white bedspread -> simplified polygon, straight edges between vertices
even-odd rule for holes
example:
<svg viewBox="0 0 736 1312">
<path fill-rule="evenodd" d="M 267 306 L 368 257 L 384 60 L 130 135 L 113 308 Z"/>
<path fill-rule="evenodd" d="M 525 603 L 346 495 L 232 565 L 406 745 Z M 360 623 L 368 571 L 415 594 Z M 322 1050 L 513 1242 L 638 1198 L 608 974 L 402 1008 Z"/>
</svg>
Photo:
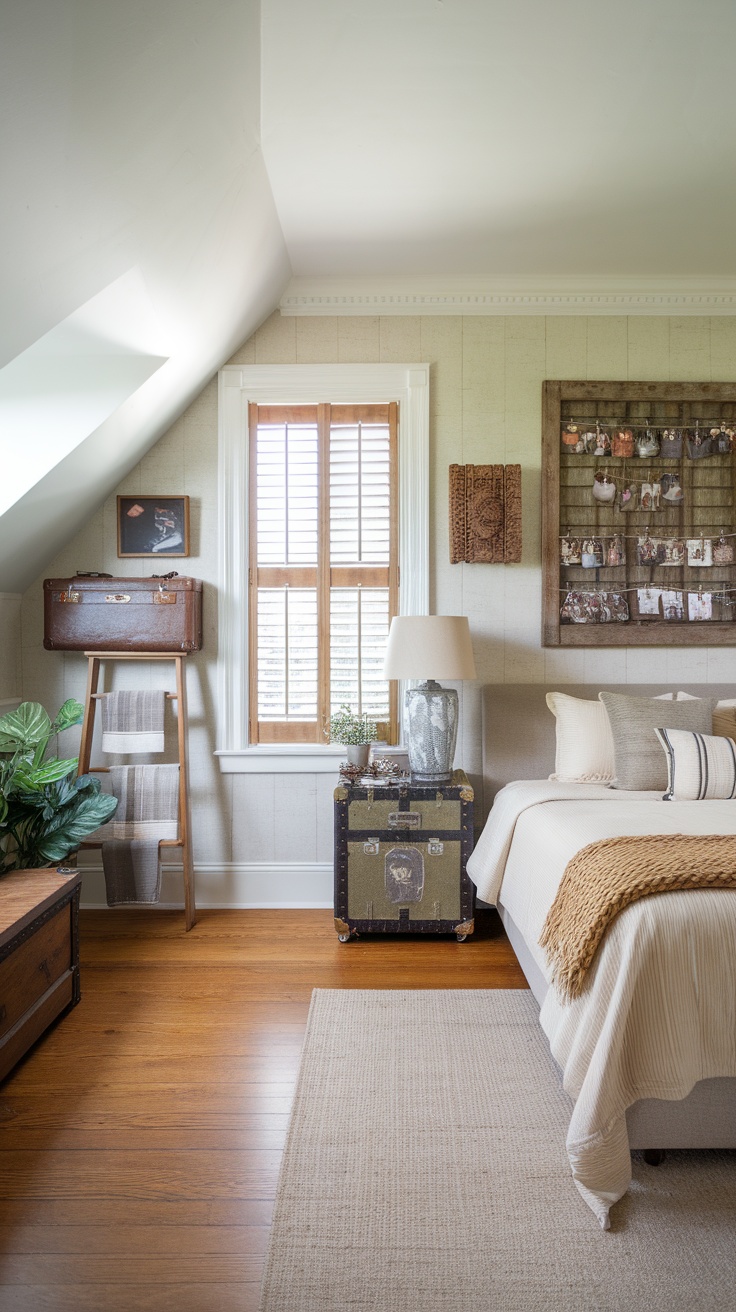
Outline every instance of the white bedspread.
<svg viewBox="0 0 736 1312">
<path fill-rule="evenodd" d="M 642 1098 L 685 1098 L 697 1081 L 714 1076 L 736 1076 L 736 892 L 727 890 L 664 893 L 635 902 L 613 921 L 593 963 L 582 997 L 563 1004 L 553 987 L 548 990 L 539 1018 L 563 1075 L 563 1085 L 575 1102 L 566 1145 L 576 1187 L 606 1229 L 610 1206 L 625 1193 L 630 1182 L 630 1160 L 625 1115 L 627 1107 Z M 736 833 L 736 802 L 662 802 L 660 793 L 624 793 L 598 785 L 568 785 L 546 781 L 512 783 L 501 791 L 467 868 L 482 899 L 494 903 L 500 900 L 518 927 L 547 981 L 552 975 L 537 940 L 568 860 L 582 847 L 604 838 L 631 833 Z"/>
</svg>

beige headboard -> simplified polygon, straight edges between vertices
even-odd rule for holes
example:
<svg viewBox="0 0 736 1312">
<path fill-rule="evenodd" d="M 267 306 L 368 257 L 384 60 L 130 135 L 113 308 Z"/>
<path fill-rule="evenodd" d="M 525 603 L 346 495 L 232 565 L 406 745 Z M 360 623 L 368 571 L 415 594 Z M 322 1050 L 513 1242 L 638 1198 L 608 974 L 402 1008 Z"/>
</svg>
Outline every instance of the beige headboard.
<svg viewBox="0 0 736 1312">
<path fill-rule="evenodd" d="M 548 691 L 558 691 L 588 700 L 595 699 L 600 689 L 635 696 L 653 697 L 662 692 L 683 690 L 693 696 L 727 698 L 736 696 L 736 686 L 719 684 L 697 685 L 680 684 L 675 688 L 671 685 L 658 684 L 634 685 L 579 685 L 558 683 L 547 685 L 496 684 L 484 686 L 482 706 L 483 778 L 483 812 L 487 813 L 498 790 L 507 783 L 517 779 L 544 779 L 553 772 L 555 756 L 555 719 L 546 705 L 545 697 Z"/>
</svg>

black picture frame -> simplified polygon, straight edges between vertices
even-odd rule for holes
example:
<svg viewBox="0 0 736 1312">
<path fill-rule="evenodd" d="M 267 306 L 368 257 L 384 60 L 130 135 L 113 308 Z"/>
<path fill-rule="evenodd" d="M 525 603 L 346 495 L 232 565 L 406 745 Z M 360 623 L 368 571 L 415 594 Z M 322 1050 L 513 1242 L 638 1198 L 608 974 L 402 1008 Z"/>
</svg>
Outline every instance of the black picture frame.
<svg viewBox="0 0 736 1312">
<path fill-rule="evenodd" d="M 187 557 L 190 553 L 189 497 L 163 495 L 117 496 L 117 558 L 163 557 Z"/>
</svg>

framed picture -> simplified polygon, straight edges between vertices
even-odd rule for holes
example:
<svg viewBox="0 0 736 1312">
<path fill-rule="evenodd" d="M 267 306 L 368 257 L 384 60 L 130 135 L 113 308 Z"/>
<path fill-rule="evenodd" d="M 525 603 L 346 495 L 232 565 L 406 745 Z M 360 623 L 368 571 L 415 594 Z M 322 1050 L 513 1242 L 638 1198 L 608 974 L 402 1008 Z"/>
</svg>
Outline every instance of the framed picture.
<svg viewBox="0 0 736 1312">
<path fill-rule="evenodd" d="M 144 495 L 140 496 L 117 496 L 118 558 L 151 556 L 164 557 L 185 557 L 189 555 L 189 496 L 155 496 Z"/>
</svg>

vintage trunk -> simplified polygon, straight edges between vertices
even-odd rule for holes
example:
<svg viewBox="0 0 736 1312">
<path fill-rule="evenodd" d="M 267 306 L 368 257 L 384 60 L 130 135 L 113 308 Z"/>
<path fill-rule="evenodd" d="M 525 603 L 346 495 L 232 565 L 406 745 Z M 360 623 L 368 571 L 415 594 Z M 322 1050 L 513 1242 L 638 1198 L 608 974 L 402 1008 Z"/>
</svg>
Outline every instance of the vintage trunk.
<svg viewBox="0 0 736 1312">
<path fill-rule="evenodd" d="M 334 902 L 335 928 L 342 942 L 357 932 L 402 933 L 455 933 L 460 941 L 473 932 L 473 886 L 466 873 L 466 863 L 473 845 L 473 791 L 462 771 L 455 771 L 451 784 L 439 787 L 415 785 L 408 781 L 388 785 L 381 781 L 339 785 L 335 792 L 335 881 Z"/>
<path fill-rule="evenodd" d="M 78 1002 L 80 998 L 78 916 L 82 872 L 61 867 L 57 868 L 8 872 L 0 881 L 0 1077 L 1 1081 L 55 1019 Z"/>
<path fill-rule="evenodd" d="M 104 578 L 80 575 L 71 579 L 44 579 L 44 647 L 53 650 L 184 652 L 197 651 L 202 647 L 202 581 L 187 577 L 157 578 Z"/>
</svg>

